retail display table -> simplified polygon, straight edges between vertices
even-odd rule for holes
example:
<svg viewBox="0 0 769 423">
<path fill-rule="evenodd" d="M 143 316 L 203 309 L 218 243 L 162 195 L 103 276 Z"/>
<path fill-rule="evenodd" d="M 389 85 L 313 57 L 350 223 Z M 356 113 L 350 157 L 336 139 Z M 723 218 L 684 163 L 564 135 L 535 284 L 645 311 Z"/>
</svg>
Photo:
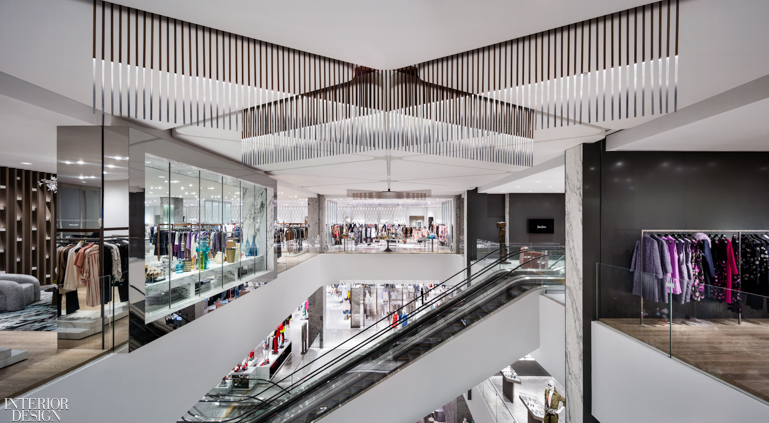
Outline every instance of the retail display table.
<svg viewBox="0 0 769 423">
<path fill-rule="evenodd" d="M 522 393 L 518 395 L 526 407 L 528 411 L 528 423 L 535 423 L 544 421 L 544 407 L 541 401 L 537 398 L 531 395 Z"/>
<path fill-rule="evenodd" d="M 514 390 L 515 392 L 515 384 L 521 384 L 522 380 L 516 375 L 510 375 L 513 377 L 508 377 L 508 375 L 503 374 L 503 394 L 509 401 L 514 402 L 515 395 Z"/>
<path fill-rule="evenodd" d="M 277 354 L 270 352 L 269 356 L 270 364 L 260 365 L 257 359 L 249 361 L 247 370 L 235 373 L 231 371 L 230 376 L 234 382 L 234 389 L 249 389 L 261 381 L 266 381 L 271 379 L 283 365 L 288 357 L 290 357 L 292 349 L 292 344 L 290 340 L 286 340 L 282 348 L 279 348 Z"/>
<path fill-rule="evenodd" d="M 213 395 L 227 395 L 231 393 L 233 386 L 233 381 L 231 380 L 224 380 L 211 391 L 212 396 Z"/>
</svg>

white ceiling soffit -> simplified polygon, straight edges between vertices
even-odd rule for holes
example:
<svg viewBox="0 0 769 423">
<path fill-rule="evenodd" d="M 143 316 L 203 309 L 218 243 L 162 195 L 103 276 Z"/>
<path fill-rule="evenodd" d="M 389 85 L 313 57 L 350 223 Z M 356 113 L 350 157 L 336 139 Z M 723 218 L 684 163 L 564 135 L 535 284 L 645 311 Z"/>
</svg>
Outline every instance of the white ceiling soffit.
<svg viewBox="0 0 769 423">
<path fill-rule="evenodd" d="M 482 193 L 498 193 L 559 192 L 563 192 L 565 182 L 564 163 L 565 157 L 562 153 L 560 156 L 551 159 L 523 171 L 514 173 L 485 185 L 478 187 L 478 191 Z"/>
<path fill-rule="evenodd" d="M 530 175 L 492 190 L 488 193 L 557 193 L 562 194 L 565 190 L 565 164 L 539 173 L 534 175 Z"/>
<path fill-rule="evenodd" d="M 279 179 L 277 187 L 277 200 L 294 200 L 312 198 L 318 197 L 316 193 L 295 185 Z"/>
<path fill-rule="evenodd" d="M 416 0 L 366 1 L 346 0 L 316 1 L 312 0 L 276 1 L 222 0 L 215 2 L 204 0 L 123 0 L 116 3 L 309 52 L 378 69 L 395 69 L 446 56 L 650 3 L 637 0 L 552 0 L 536 2 L 485 0 L 468 1 L 458 0 Z"/>
<path fill-rule="evenodd" d="M 738 87 L 682 109 L 678 113 L 666 115 L 655 120 L 611 135 L 607 137 L 607 150 L 727 151 L 769 151 L 769 122 L 766 118 L 769 114 L 769 76 L 765 76 Z"/>
</svg>

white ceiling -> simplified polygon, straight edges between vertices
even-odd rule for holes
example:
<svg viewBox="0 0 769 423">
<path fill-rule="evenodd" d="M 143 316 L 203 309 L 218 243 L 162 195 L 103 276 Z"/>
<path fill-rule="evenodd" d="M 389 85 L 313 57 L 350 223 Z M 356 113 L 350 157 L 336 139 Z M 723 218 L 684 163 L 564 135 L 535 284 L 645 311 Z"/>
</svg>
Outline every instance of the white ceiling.
<svg viewBox="0 0 769 423">
<path fill-rule="evenodd" d="M 309 0 L 278 1 L 220 0 L 214 3 L 206 0 L 121 0 L 116 3 L 200 24 L 269 42 L 377 69 L 394 69 L 484 46 L 649 3 L 643 0 L 546 0 L 542 1 L 454 0 L 398 0 L 380 1 L 334 0 L 319 1 Z"/>
<path fill-rule="evenodd" d="M 356 2 L 351 0 L 274 2 L 224 0 L 214 3 L 201 0 L 124 0 L 119 3 L 331 57 L 377 68 L 396 68 L 621 10 L 648 2 L 627 0 L 515 2 L 482 0 L 471 2 L 426 0 L 379 2 Z M 33 5 L 24 0 L 6 0 L 0 3 L 0 71 L 90 107 L 92 84 L 90 49 L 91 3 L 78 0 L 45 0 Z M 685 107 L 769 74 L 769 50 L 764 47 L 769 31 L 764 19 L 769 15 L 769 2 L 749 0 L 682 0 L 679 107 Z M 764 100 L 622 147 L 628 149 L 747 151 L 766 150 L 769 106 Z M 307 191 L 339 196 L 349 189 L 387 189 L 386 163 L 379 152 L 263 167 L 279 180 L 279 191 L 288 199 L 308 196 Z M 56 125 L 81 125 L 83 121 L 0 95 L 0 164 L 21 167 L 20 161 L 33 163 L 32 168 L 51 171 L 55 162 Z M 432 189 L 436 195 L 448 195 L 514 175 L 520 169 L 427 156 L 395 154 L 391 176 L 393 190 Z M 649 117 L 603 123 L 602 127 L 581 125 L 535 132 L 535 165 L 556 157 L 572 146 L 601 139 L 605 129 L 631 128 L 655 118 Z M 173 131 L 178 138 L 240 160 L 239 132 L 180 126 Z M 550 167 L 543 175 L 533 175 L 499 184 L 492 192 L 538 192 L 545 178 L 559 173 Z M 560 185 L 555 180 L 543 187 Z"/>
<path fill-rule="evenodd" d="M 769 116 L 769 99 L 765 99 L 706 119 L 697 121 L 641 140 L 617 149 L 620 150 L 634 150 L 657 151 L 661 150 L 684 151 L 769 151 L 769 125 L 767 125 L 767 116 Z"/>
<path fill-rule="evenodd" d="M 493 189 L 488 191 L 488 193 L 563 193 L 565 189 L 565 166 L 559 166 L 554 168 L 521 178 L 498 186 Z"/>
<path fill-rule="evenodd" d="M 55 173 L 57 169 L 57 147 L 56 138 L 57 126 L 82 125 L 82 121 L 49 111 L 12 98 L 0 95 L 0 146 L 2 150 L 0 157 L 0 166 L 4 166 Z M 21 164 L 22 162 L 31 163 L 30 165 Z"/>
</svg>

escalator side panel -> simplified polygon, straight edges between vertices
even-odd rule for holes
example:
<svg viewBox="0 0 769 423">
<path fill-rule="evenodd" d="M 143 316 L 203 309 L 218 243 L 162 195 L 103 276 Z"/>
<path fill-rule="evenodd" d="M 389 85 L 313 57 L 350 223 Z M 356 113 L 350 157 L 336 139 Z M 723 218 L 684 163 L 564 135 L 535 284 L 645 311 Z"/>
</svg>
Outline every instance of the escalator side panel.
<svg viewBox="0 0 769 423">
<path fill-rule="evenodd" d="M 323 418 L 324 423 L 359 421 L 365 416 L 363 421 L 384 423 L 414 421 L 431 412 L 434 405 L 448 403 L 458 394 L 476 385 L 491 374 L 539 348 L 539 295 L 534 292 L 519 298 L 516 302 L 483 319 L 470 328 L 459 333 L 425 355 L 349 401 Z M 391 403 L 383 399 L 392 399 Z"/>
</svg>

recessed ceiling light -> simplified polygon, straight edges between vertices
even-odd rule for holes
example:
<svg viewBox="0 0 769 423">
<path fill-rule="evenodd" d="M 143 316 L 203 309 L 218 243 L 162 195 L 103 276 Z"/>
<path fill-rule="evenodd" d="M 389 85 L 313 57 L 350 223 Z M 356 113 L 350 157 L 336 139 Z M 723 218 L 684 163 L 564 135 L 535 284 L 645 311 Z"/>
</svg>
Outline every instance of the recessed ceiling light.
<svg viewBox="0 0 769 423">
<path fill-rule="evenodd" d="M 84 162 L 82 161 L 77 161 L 76 163 L 80 165 L 84 164 Z"/>
<path fill-rule="evenodd" d="M 161 175 L 160 177 L 159 175 L 159 178 L 164 179 L 167 177 Z"/>
<path fill-rule="evenodd" d="M 115 166 L 111 164 L 107 165 L 108 168 L 115 168 Z"/>
<path fill-rule="evenodd" d="M 21 162 L 22 165 L 32 165 L 32 163 L 26 162 Z"/>
</svg>

